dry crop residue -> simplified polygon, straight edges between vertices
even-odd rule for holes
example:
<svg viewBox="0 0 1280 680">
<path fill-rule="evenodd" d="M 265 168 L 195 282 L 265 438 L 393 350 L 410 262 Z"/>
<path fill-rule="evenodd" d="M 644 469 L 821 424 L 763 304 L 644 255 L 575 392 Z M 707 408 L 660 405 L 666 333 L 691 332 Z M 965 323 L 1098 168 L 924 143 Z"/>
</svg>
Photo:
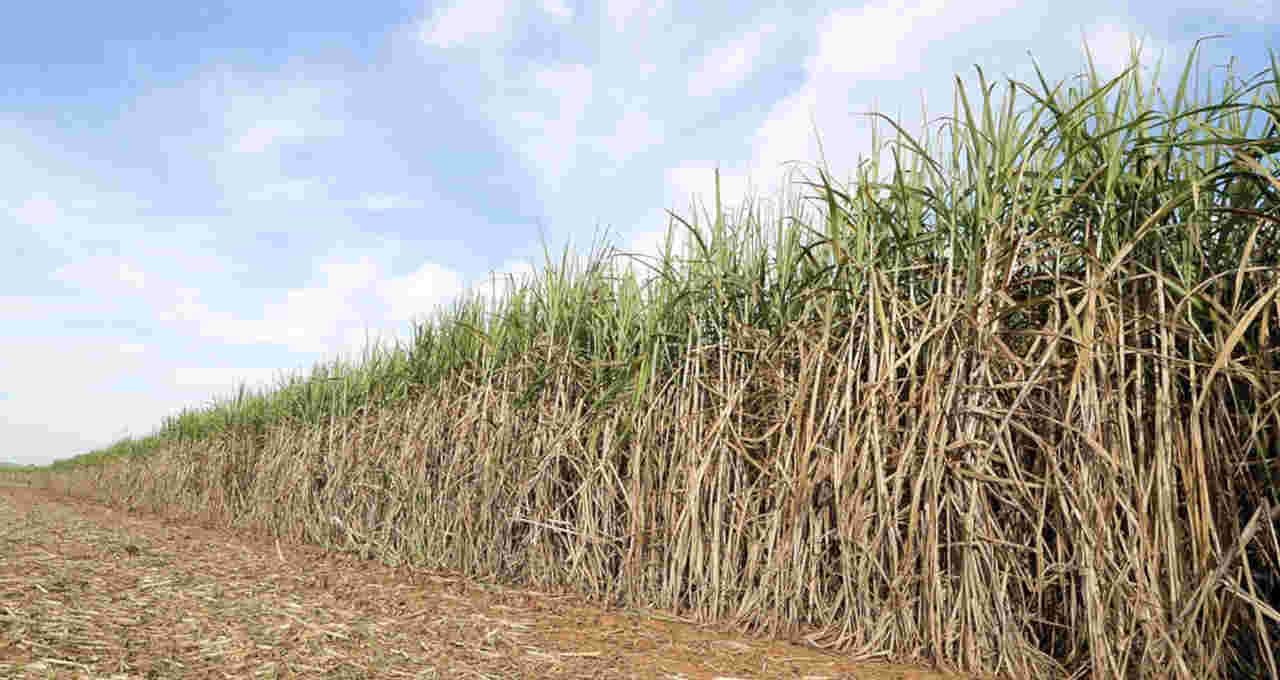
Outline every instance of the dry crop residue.
<svg viewBox="0 0 1280 680">
<path fill-rule="evenodd" d="M 0 678 L 351 678 L 787 678 L 881 680 L 942 680 L 943 675 L 900 666 L 859 664 L 790 642 L 760 640 L 658 614 L 610 610 L 573 596 L 483 584 L 454 575 L 397 569 L 308 546 L 282 544 L 247 532 L 223 530 L 136 513 L 20 487 L 0 486 Z"/>
</svg>

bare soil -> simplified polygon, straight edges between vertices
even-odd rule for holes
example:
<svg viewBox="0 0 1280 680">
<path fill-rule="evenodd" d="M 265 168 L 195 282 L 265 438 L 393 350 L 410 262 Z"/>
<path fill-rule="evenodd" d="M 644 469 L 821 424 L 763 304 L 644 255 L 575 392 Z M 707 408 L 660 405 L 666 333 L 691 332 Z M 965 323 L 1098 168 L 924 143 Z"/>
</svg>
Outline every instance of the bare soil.
<svg viewBox="0 0 1280 680">
<path fill-rule="evenodd" d="M 0 485 L 0 677 L 5 678 L 352 678 L 633 678 L 696 679 L 773 678 L 875 680 L 939 680 L 964 677 L 897 665 L 861 663 L 792 641 L 759 639 L 659 612 L 610 609 L 565 593 L 549 593 L 478 582 L 459 575 L 395 568 L 306 545 L 287 544 L 256 534 L 123 510 L 34 489 Z"/>
</svg>

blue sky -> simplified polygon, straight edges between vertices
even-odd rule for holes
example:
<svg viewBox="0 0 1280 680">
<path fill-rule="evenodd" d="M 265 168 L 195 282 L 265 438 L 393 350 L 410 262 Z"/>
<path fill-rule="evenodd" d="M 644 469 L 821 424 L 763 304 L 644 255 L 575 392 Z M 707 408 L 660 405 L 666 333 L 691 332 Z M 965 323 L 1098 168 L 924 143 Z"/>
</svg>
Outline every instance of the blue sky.
<svg viewBox="0 0 1280 680">
<path fill-rule="evenodd" d="M 1032 56 L 1054 83 L 1082 71 L 1081 41 L 1087 40 L 1104 76 L 1126 65 L 1132 39 L 1142 40 L 1144 64 L 1162 59 L 1162 83 L 1175 78 L 1196 38 L 1227 32 L 1202 48 L 1204 69 L 1235 57 L 1244 76 L 1266 69 L 1280 33 L 1280 17 L 1270 1 L 1050 2 L 944 2 L 841 5 L 463 0 L 455 3 L 363 2 L 93 3 L 48 0 L 12 5 L 0 33 L 0 248 L 0 461 L 47 463 L 154 430 L 166 415 L 230 394 L 240 381 L 263 385 L 324 360 L 358 353 L 368 337 L 409 339 L 411 323 L 468 290 L 484 290 L 492 272 L 526 272 L 543 258 L 540 233 L 556 254 L 569 242 L 581 254 L 607 227 L 612 245 L 652 253 L 666 228 L 664 208 L 688 216 L 692 196 L 706 197 L 719 165 L 729 201 L 742 197 L 749 179 L 757 196 L 775 196 L 789 161 L 817 162 L 816 121 L 829 167 L 845 179 L 869 149 L 870 127 L 859 114 L 876 108 L 919 130 L 922 98 L 931 118 L 949 113 L 956 74 L 973 88 L 975 63 L 992 79 L 1034 80 Z"/>
</svg>

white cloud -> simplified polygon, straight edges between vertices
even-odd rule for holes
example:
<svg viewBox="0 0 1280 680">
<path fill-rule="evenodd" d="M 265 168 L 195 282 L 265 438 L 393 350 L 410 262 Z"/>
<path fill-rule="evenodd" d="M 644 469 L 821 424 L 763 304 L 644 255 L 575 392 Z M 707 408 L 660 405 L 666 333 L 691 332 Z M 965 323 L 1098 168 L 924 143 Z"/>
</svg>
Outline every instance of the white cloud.
<svg viewBox="0 0 1280 680">
<path fill-rule="evenodd" d="M 593 93 L 593 72 L 583 64 L 541 69 L 526 77 L 525 85 L 531 94 L 525 97 L 511 99 L 501 104 L 495 115 L 510 143 L 517 147 L 524 156 L 530 168 L 541 173 L 544 183 L 552 193 L 557 193 L 563 179 L 576 161 L 580 126 Z"/>
<path fill-rule="evenodd" d="M 777 29 L 773 24 L 765 24 L 713 50 L 705 56 L 699 68 L 688 79 L 688 95 L 695 97 L 716 95 L 735 88 L 754 72 L 763 44 Z"/>
<path fill-rule="evenodd" d="M 169 313 L 164 316 L 165 320 L 189 322 L 195 324 L 199 333 L 204 336 L 220 338 L 235 342 L 247 343 L 257 341 L 257 334 L 251 331 L 248 324 L 241 321 L 231 314 L 214 310 L 207 304 L 200 301 L 201 291 L 193 288 L 180 288 L 175 291 L 175 295 L 179 298 Z"/>
<path fill-rule="evenodd" d="M 59 268 L 52 274 L 54 278 L 95 296 L 113 293 L 126 292 L 130 289 L 139 290 L 145 288 L 146 274 L 133 263 L 122 258 L 111 256 L 93 256 L 80 259 Z"/>
<path fill-rule="evenodd" d="M 146 350 L 145 346 L 139 343 L 123 343 L 119 345 L 119 350 L 122 354 L 137 355 L 143 354 Z"/>
<path fill-rule="evenodd" d="M 1144 38 L 1119 21 L 1099 21 L 1084 31 L 1083 37 L 1100 78 L 1107 80 L 1117 76 L 1131 65 L 1133 47 L 1141 46 L 1140 63 L 1144 71 L 1154 59 L 1159 59 L 1164 64 L 1169 65 L 1173 50 L 1168 43 L 1148 37 Z M 1075 45 L 1079 45 L 1081 40 L 1081 32 L 1068 32 L 1067 40 Z M 1083 46 L 1081 46 L 1081 55 L 1083 60 Z"/>
<path fill-rule="evenodd" d="M 593 87 L 593 75 L 591 70 L 583 64 L 573 64 L 560 67 L 538 69 L 532 76 L 532 86 L 545 93 L 552 99 L 568 100 L 570 112 L 566 117 L 575 121 L 581 114 L 581 110 L 590 99 Z"/>
<path fill-rule="evenodd" d="M 445 9 L 432 19 L 424 23 L 420 37 L 427 44 L 444 49 L 454 48 L 500 32 L 506 28 L 506 16 L 510 8 L 507 0 L 462 0 Z M 556 3 L 548 3 L 548 11 L 554 13 L 552 7 Z"/>
<path fill-rule="evenodd" d="M 14 296 L 0 296 L 0 317 L 13 321 L 24 318 L 36 319 L 47 316 L 49 310 L 47 305 L 35 298 Z"/>
<path fill-rule="evenodd" d="M 377 286 L 378 294 L 389 309 L 388 317 L 397 321 L 405 321 L 429 316 L 437 306 L 452 301 L 464 290 L 463 280 L 457 272 L 439 264 L 427 262 L 409 275 L 381 282 Z"/>
<path fill-rule="evenodd" d="M 923 88 L 926 84 L 918 75 L 926 70 L 923 66 L 925 56 L 930 53 L 961 54 L 963 43 L 980 44 L 984 34 L 991 40 L 1001 39 L 997 25 L 1016 26 L 1018 30 L 1032 31 L 1036 25 L 1027 23 L 1043 21 L 1045 10 L 1032 3 L 1019 3 L 1014 0 L 985 0 L 979 3 L 964 3 L 951 0 L 918 0 L 909 4 L 881 0 L 869 3 L 856 10 L 842 9 L 834 11 L 823 20 L 816 42 L 816 51 L 807 61 L 806 68 L 811 79 L 823 80 L 830 76 L 855 76 L 861 81 L 912 78 Z M 958 42 L 956 36 L 971 36 L 969 40 Z"/>
<path fill-rule="evenodd" d="M 15 207 L 9 209 L 10 216 L 17 222 L 37 227 L 51 225 L 62 219 L 64 215 L 57 202 L 44 194 L 31 196 Z"/>
<path fill-rule="evenodd" d="M 216 111 L 221 110 L 226 130 L 226 148 L 233 153 L 255 155 L 278 149 L 282 146 L 320 138 L 341 137 L 347 128 L 342 109 L 345 89 L 340 83 L 297 77 L 264 77 L 253 74 L 226 72 L 210 77 L 203 86 L 206 105 Z"/>
<path fill-rule="evenodd" d="M 574 11 L 562 0 L 542 0 L 541 6 L 544 11 L 558 20 L 565 20 L 574 17 Z"/>
<path fill-rule="evenodd" d="M 334 261 L 323 263 L 318 266 L 319 270 L 324 273 L 327 285 L 323 289 L 345 294 L 349 294 L 372 285 L 378 279 L 379 271 L 377 264 L 367 257 L 363 257 L 354 262 Z"/>
<path fill-rule="evenodd" d="M 352 129 L 346 113 L 346 87 L 342 82 L 295 76 L 273 76 L 227 71 L 204 77 L 199 86 L 202 106 L 219 117 L 223 133 L 220 139 L 198 141 L 194 147 L 181 148 L 173 153 L 181 153 L 180 164 L 189 163 L 192 155 L 210 161 L 215 178 L 227 195 L 253 202 L 317 201 L 315 193 L 332 180 L 285 165 L 287 154 L 299 153 L 304 159 L 317 143 L 350 136 Z"/>
<path fill-rule="evenodd" d="M 825 130 L 818 116 L 817 91 L 812 87 L 807 86 L 777 103 L 756 131 L 754 144 L 755 152 L 753 163 L 756 179 L 763 181 L 766 193 L 774 195 L 785 182 L 785 176 L 796 170 L 804 171 L 805 165 L 818 162 L 818 141 L 815 135 L 815 122 L 817 133 Z M 730 187 L 745 186 L 745 178 L 728 177 Z M 722 184 L 727 179 L 722 173 Z M 830 142 L 824 138 L 824 144 Z"/>
<path fill-rule="evenodd" d="M 282 373 L 279 369 L 269 368 L 233 368 L 190 366 L 180 366 L 172 369 L 172 384 L 182 388 L 196 388 L 209 394 L 226 396 L 233 393 L 243 384 L 249 389 L 257 390 L 262 388 L 275 386 Z"/>
<path fill-rule="evenodd" d="M 366 257 L 355 261 L 331 261 L 317 266 L 324 277 L 321 285 L 293 289 L 285 292 L 282 298 L 263 303 L 261 315 L 252 317 L 214 308 L 200 299 L 201 290 L 181 287 L 174 292 L 177 299 L 166 318 L 194 324 L 201 335 L 236 344 L 270 343 L 283 345 L 295 351 L 308 352 L 322 352 L 332 350 L 343 329 L 352 324 L 361 325 L 367 317 L 359 309 L 377 284 L 379 276 L 377 264 Z"/>
<path fill-rule="evenodd" d="M 817 51 L 808 64 L 810 75 L 839 74 L 889 78 L 900 76 L 903 70 L 915 70 L 916 59 L 911 64 L 905 63 L 921 50 L 920 36 L 912 35 L 918 22 L 937 18 L 946 5 L 942 0 L 927 0 L 915 6 L 906 6 L 900 3 L 868 4 L 857 10 L 841 10 L 831 13 L 819 34 Z"/>
<path fill-rule="evenodd" d="M 119 280 L 128 284 L 137 289 L 141 289 L 145 287 L 145 274 L 126 261 L 119 264 L 118 275 Z"/>
<path fill-rule="evenodd" d="M 411 337 L 391 332 L 363 326 L 353 326 L 345 329 L 341 335 L 340 345 L 336 350 L 336 355 L 340 357 L 345 361 L 362 362 L 369 352 L 381 352 L 390 350 L 398 343 L 402 346 L 409 344 Z"/>
<path fill-rule="evenodd" d="M 715 166 L 711 164 L 687 165 L 668 170 L 666 174 L 667 185 L 674 189 L 680 210 L 675 211 L 683 216 L 683 210 L 692 203 L 698 204 L 699 209 L 698 214 L 701 221 L 703 207 L 709 213 L 713 213 L 716 187 Z M 747 198 L 759 197 L 761 193 L 755 181 L 756 172 L 750 170 L 735 172 L 721 167 L 719 178 L 721 205 L 726 212 L 736 211 Z"/>
<path fill-rule="evenodd" d="M 264 120 L 251 123 L 247 129 L 240 131 L 237 138 L 230 144 L 231 150 L 237 153 L 262 153 L 284 143 L 301 141 L 308 136 L 308 131 L 298 120 Z"/>
<path fill-rule="evenodd" d="M 613 134 L 604 136 L 596 140 L 594 148 L 607 150 L 608 157 L 613 163 L 615 169 L 624 164 L 636 154 L 661 145 L 664 140 L 664 127 L 661 119 L 654 118 L 638 107 L 625 107 L 621 117 L 613 126 Z"/>
<path fill-rule="evenodd" d="M 269 184 L 247 194 L 247 200 L 258 202 L 266 202 L 283 201 L 300 202 L 312 197 L 316 188 L 321 186 L 321 181 L 314 179 L 292 179 Z"/>
<path fill-rule="evenodd" d="M 606 13 L 616 32 L 623 33 L 632 27 L 628 26 L 638 17 L 643 18 L 650 18 L 665 9 L 665 0 L 608 0 L 606 8 Z"/>
<path fill-rule="evenodd" d="M 137 362 L 121 354 L 119 344 L 102 342 L 102 338 L 74 339 L 50 336 L 36 340 L 8 340 L 5 344 L 5 351 L 0 354 L 0 375 L 5 375 L 5 389 L 17 391 L 22 397 L 17 404 L 6 402 L 4 410 L 8 411 L 26 402 L 26 397 L 47 392 L 51 397 L 64 388 L 62 383 L 75 383 L 83 390 L 89 390 L 128 374 L 136 368 Z M 50 371 L 49 366 L 58 366 L 58 371 Z M 41 422 L 40 417 L 28 422 Z"/>
<path fill-rule="evenodd" d="M 361 196 L 360 205 L 366 211 L 378 213 L 401 210 L 422 208 L 422 202 L 403 194 L 369 193 Z"/>
</svg>

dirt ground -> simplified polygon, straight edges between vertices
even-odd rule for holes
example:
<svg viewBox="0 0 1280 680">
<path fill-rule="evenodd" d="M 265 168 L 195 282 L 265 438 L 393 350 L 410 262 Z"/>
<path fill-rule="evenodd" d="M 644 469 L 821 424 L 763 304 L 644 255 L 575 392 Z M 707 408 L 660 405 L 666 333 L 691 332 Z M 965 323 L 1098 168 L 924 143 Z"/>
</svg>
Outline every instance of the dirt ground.
<svg viewBox="0 0 1280 680">
<path fill-rule="evenodd" d="M 571 595 L 508 588 L 449 574 L 398 569 L 309 546 L 283 544 L 254 534 L 174 521 L 20 487 L 0 486 L 0 677 L 5 678 L 337 678 L 626 678 L 701 679 L 769 678 L 875 680 L 937 680 L 961 678 L 903 666 L 857 662 L 792 642 L 756 639 L 655 612 L 610 610 Z"/>
</svg>

